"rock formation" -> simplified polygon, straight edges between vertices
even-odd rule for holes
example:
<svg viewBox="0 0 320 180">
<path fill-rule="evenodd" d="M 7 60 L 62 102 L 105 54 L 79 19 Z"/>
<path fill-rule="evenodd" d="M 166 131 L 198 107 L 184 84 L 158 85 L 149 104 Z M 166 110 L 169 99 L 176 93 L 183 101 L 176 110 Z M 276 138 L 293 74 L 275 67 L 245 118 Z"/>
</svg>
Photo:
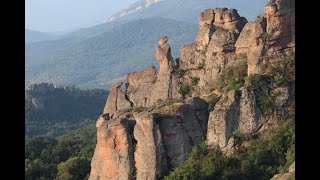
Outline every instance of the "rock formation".
<svg viewBox="0 0 320 180">
<path fill-rule="evenodd" d="M 287 57 L 290 51 L 294 51 L 294 5 L 288 0 L 272 0 L 265 8 L 266 13 L 257 17 L 253 22 L 249 22 L 234 9 L 223 8 L 207 9 L 200 14 L 199 32 L 194 43 L 183 46 L 181 50 L 181 57 L 174 63 L 167 36 L 160 37 L 159 44 L 155 52 L 155 56 L 160 66 L 159 73 L 155 67 L 150 66 L 142 71 L 129 73 L 126 78 L 125 91 L 120 90 L 122 82 L 113 84 L 103 114 L 97 121 L 97 143 L 93 159 L 92 158 L 90 179 L 157 179 L 170 170 L 180 165 L 189 155 L 193 146 L 202 141 L 202 137 L 206 134 L 206 143 L 208 147 L 220 147 L 224 153 L 232 153 L 238 145 L 237 134 L 243 134 L 247 139 L 272 127 L 281 119 L 281 115 L 290 115 L 294 109 L 295 84 L 294 77 L 283 82 L 272 77 L 265 77 L 266 69 L 262 69 L 263 65 L 271 66 L 266 59 L 276 59 L 280 57 Z M 247 74 L 250 82 L 245 82 L 241 87 L 226 91 L 217 90 L 216 85 L 219 78 L 228 66 L 235 68 L 240 61 L 247 64 Z M 213 94 L 219 97 L 212 106 L 213 110 L 209 113 L 207 100 Z M 259 74 L 260 84 L 250 79 L 252 74 Z"/>
<path fill-rule="evenodd" d="M 97 121 L 97 143 L 94 155 L 91 164 L 90 180 L 103 179 L 131 179 L 134 175 L 138 179 L 155 179 L 163 174 L 169 169 L 176 167 L 184 161 L 191 151 L 192 147 L 200 142 L 203 135 L 204 135 L 208 117 L 207 103 L 203 100 L 195 98 L 186 103 L 176 101 L 172 101 L 139 113 L 135 112 L 133 108 L 125 109 L 116 111 L 111 119 L 108 114 L 102 115 Z"/>
<path fill-rule="evenodd" d="M 137 179 L 151 179 L 155 180 L 157 176 L 167 171 L 167 166 L 165 150 L 163 144 L 162 135 L 159 126 L 154 117 L 154 114 L 145 112 L 140 114 L 135 117 L 136 124 L 134 128 L 134 136 L 137 142 L 136 146 L 136 150 L 134 153 L 135 160 L 135 164 L 137 171 Z"/>
<path fill-rule="evenodd" d="M 108 116 L 105 117 L 101 116 L 97 121 L 96 125 L 97 129 L 97 143 L 95 151 L 91 163 L 91 169 L 90 176 L 89 180 L 104 179 L 130 179 L 132 175 L 133 167 L 133 150 L 132 141 L 128 133 L 129 129 L 129 122 L 125 119 L 111 119 L 110 121 Z"/>
<path fill-rule="evenodd" d="M 112 83 L 112 87 L 106 103 L 103 113 L 104 114 L 108 113 L 111 114 L 117 110 L 117 109 L 121 109 L 131 107 L 131 105 L 130 101 L 128 101 L 125 94 L 120 88 L 123 83 L 122 82 L 118 82 L 113 84 Z"/>
<path fill-rule="evenodd" d="M 201 13 L 199 17 L 200 21 L 199 26 L 199 32 L 194 43 L 185 46 L 181 49 L 180 68 L 187 71 L 186 76 L 190 78 L 199 78 L 198 88 L 191 92 L 192 96 L 206 96 L 214 86 L 217 78 L 224 68 L 231 64 L 235 59 L 235 44 L 238 37 L 247 20 L 239 15 L 235 9 L 219 8 L 214 9 L 208 9 Z"/>
<path fill-rule="evenodd" d="M 273 176 L 270 180 L 288 180 L 293 179 L 295 178 L 291 178 L 295 176 L 295 162 L 291 165 L 290 166 L 288 170 L 289 171 L 283 174 L 277 174 Z"/>
</svg>

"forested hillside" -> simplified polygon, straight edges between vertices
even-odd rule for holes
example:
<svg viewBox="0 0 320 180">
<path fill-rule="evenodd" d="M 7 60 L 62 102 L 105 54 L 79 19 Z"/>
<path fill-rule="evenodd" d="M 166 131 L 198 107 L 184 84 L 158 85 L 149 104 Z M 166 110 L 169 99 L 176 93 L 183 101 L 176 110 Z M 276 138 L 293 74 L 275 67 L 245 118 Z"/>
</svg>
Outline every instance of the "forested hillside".
<svg viewBox="0 0 320 180">
<path fill-rule="evenodd" d="M 57 41 L 32 44 L 26 46 L 26 84 L 33 83 L 46 82 L 58 84 L 75 84 L 80 87 L 94 87 L 106 89 L 111 83 L 124 77 L 129 71 L 136 70 L 140 70 L 147 64 L 157 64 L 153 54 L 159 37 L 165 34 L 170 38 L 173 56 L 177 58 L 180 53 L 180 49 L 183 44 L 192 42 L 198 29 L 198 25 L 162 18 L 152 18 L 148 19 L 139 20 L 116 26 L 99 35 L 81 40 L 81 38 L 76 36 L 72 38 L 71 35 Z M 101 27 L 95 27 L 96 29 L 92 31 L 99 34 Z M 88 29 L 79 35 L 84 34 L 90 31 Z"/>
<path fill-rule="evenodd" d="M 55 87 L 51 84 L 41 83 L 43 84 L 38 84 L 30 85 L 25 91 L 25 121 L 26 137 L 30 137 L 42 135 L 46 135 L 54 137 L 61 135 L 70 130 L 78 128 L 88 123 L 94 122 L 101 113 L 102 109 L 103 109 L 108 92 L 100 89 L 84 90 L 72 86 L 60 87 Z"/>
</svg>

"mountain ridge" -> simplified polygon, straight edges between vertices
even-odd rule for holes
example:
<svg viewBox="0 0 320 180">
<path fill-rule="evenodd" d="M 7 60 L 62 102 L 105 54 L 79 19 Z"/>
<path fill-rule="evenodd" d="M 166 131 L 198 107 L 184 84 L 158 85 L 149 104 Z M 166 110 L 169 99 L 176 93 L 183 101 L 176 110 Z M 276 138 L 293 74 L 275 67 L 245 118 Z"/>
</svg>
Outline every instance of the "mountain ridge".
<svg viewBox="0 0 320 180">
<path fill-rule="evenodd" d="M 29 29 L 25 29 L 25 43 L 39 42 L 51 40 L 55 40 L 55 39 L 59 38 L 59 36 L 55 34 L 42 32 L 34 30 Z"/>
<path fill-rule="evenodd" d="M 155 40 L 164 33 L 168 34 L 171 38 L 173 47 L 177 47 L 173 51 L 174 56 L 178 57 L 180 53 L 178 49 L 184 44 L 193 41 L 193 37 L 198 29 L 197 25 L 164 18 L 149 18 L 138 20 L 119 25 L 103 33 L 96 36 L 84 39 L 80 41 L 77 39 L 73 42 L 63 39 L 59 41 L 37 43 L 26 46 L 26 80 L 26 84 L 35 83 L 46 82 L 65 85 L 70 84 L 74 84 L 81 87 L 98 87 L 103 88 L 110 87 L 113 79 L 115 80 L 120 77 L 124 77 L 129 69 L 141 70 L 143 64 L 150 63 L 156 65 L 152 49 L 156 46 Z M 104 70 L 105 67 L 110 67 L 109 71 Z M 38 48 L 43 48 L 42 55 Z M 82 68 L 86 65 L 86 69 Z M 82 69 L 80 72 L 78 69 Z"/>
<path fill-rule="evenodd" d="M 208 0 L 196 0 L 198 1 L 190 0 L 141 0 L 134 3 L 127 8 L 122 10 L 108 18 L 107 22 L 111 22 L 119 20 L 131 20 L 144 18 L 149 17 L 163 17 L 177 20 L 182 21 L 196 23 L 198 22 L 197 16 L 199 13 L 207 8 L 221 7 L 234 8 L 238 10 L 240 14 L 246 17 L 250 21 L 254 19 L 258 14 L 262 13 L 261 8 L 267 2 L 266 0 L 258 1 L 250 1 L 250 3 L 246 3 L 242 2 L 247 0 L 238 1 L 224 0 L 206 1 Z M 149 6 L 145 6 L 145 4 L 150 4 Z"/>
</svg>

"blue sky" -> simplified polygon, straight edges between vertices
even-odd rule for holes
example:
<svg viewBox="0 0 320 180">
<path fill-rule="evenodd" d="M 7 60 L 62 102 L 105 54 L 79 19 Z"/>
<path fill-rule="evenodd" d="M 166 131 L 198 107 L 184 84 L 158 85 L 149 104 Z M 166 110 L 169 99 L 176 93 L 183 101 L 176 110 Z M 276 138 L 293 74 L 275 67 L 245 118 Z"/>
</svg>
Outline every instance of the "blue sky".
<svg viewBox="0 0 320 180">
<path fill-rule="evenodd" d="M 107 18 L 118 11 L 123 9 L 138 0 L 25 0 L 25 27 L 31 29 L 44 32 L 48 32 L 69 31 L 85 27 L 89 27 L 93 25 L 100 24 L 106 22 Z"/>
</svg>

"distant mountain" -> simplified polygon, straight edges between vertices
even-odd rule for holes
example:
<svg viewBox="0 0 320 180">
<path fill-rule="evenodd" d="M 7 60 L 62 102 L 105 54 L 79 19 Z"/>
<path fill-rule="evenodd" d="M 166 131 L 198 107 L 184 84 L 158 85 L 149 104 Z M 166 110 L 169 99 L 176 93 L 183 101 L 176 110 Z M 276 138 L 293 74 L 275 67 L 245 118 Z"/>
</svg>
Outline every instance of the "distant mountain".
<svg viewBox="0 0 320 180">
<path fill-rule="evenodd" d="M 132 71 L 141 70 L 149 65 L 159 66 L 154 57 L 154 52 L 158 44 L 159 37 L 163 35 L 168 35 L 173 55 L 176 59 L 179 55 L 182 45 L 193 42 L 198 30 L 198 25 L 164 18 L 149 18 L 134 21 L 123 24 L 119 23 L 110 28 L 109 23 L 91 28 L 76 32 L 58 40 L 45 42 L 28 44 L 26 47 L 26 84 L 33 83 L 48 82 L 58 84 L 74 84 L 80 87 L 95 87 L 104 89 L 108 88 L 112 82 L 122 80 L 128 72 Z M 106 28 L 104 33 L 100 33 Z"/>
<path fill-rule="evenodd" d="M 138 0 L 138 1 L 129 6 L 128 8 L 120 11 L 113 15 L 109 18 L 108 17 L 108 22 L 114 21 L 115 20 L 121 17 L 126 16 L 132 13 L 134 13 L 140 10 L 142 10 L 150 6 L 163 0 Z"/>
<path fill-rule="evenodd" d="M 25 29 L 25 41 L 26 43 L 37 42 L 51 40 L 57 39 L 60 36 L 53 34 L 45 33 L 41 32 L 28 29 Z"/>
<path fill-rule="evenodd" d="M 181 21 L 196 23 L 198 22 L 198 14 L 204 10 L 208 8 L 224 7 L 237 9 L 240 15 L 246 17 L 250 21 L 254 19 L 257 15 L 263 13 L 263 6 L 266 4 L 267 0 L 140 0 L 130 6 L 126 9 L 119 12 L 111 16 L 107 21 L 126 20 L 130 20 L 146 18 L 151 17 L 162 17 L 174 19 Z"/>
</svg>

